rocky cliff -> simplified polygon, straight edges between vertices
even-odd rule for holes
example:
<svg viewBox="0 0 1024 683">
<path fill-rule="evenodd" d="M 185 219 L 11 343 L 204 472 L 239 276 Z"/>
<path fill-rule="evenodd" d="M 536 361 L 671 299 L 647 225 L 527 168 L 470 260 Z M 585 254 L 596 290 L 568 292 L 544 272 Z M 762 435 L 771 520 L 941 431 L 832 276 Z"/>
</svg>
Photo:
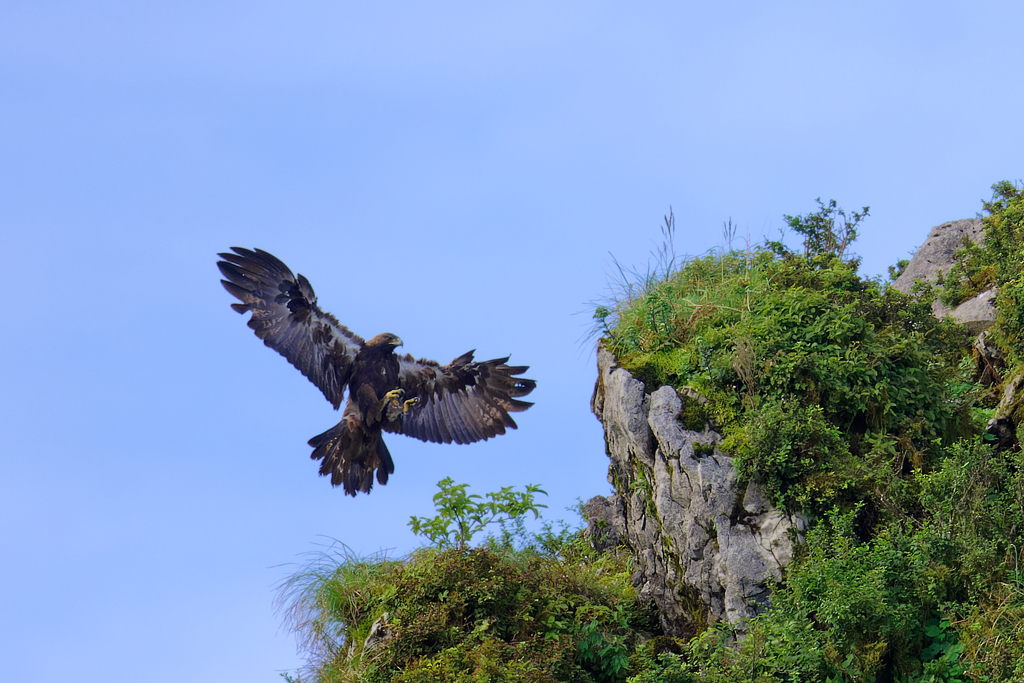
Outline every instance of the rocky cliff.
<svg viewBox="0 0 1024 683">
<path fill-rule="evenodd" d="M 633 553 L 636 570 L 632 579 L 640 595 L 656 601 L 666 634 L 685 638 L 722 619 L 739 626 L 768 607 L 771 586 L 792 559 L 794 546 L 804 526 L 803 520 L 773 508 L 756 482 L 741 486 L 730 456 L 717 447 L 721 437 L 699 418 L 700 395 L 682 395 L 667 385 L 647 394 L 644 384 L 616 364 L 612 354 L 598 344 L 598 378 L 592 402 L 592 409 L 604 426 L 610 464 L 609 479 L 618 493 L 610 497 L 595 497 L 586 503 L 590 537 L 597 547 L 624 545 Z M 686 410 L 688 402 L 698 402 L 697 410 Z"/>
<path fill-rule="evenodd" d="M 649 393 L 643 383 L 617 365 L 611 353 L 598 344 L 598 375 L 591 408 L 603 425 L 609 462 L 609 479 L 617 493 L 609 497 L 597 496 L 586 503 L 589 538 L 599 548 L 624 546 L 634 557 L 633 583 L 642 597 L 651 597 L 658 606 L 666 634 L 685 638 L 722 619 L 744 631 L 744 622 L 768 608 L 770 588 L 793 558 L 794 547 L 806 526 L 806 520 L 773 508 L 758 483 L 740 484 L 732 458 L 718 447 L 721 438 L 701 416 L 703 398 L 695 393 L 681 394 L 667 385 Z M 894 286 L 908 293 L 916 280 L 934 281 L 940 271 L 947 272 L 965 238 L 981 241 L 981 220 L 952 221 L 933 228 Z M 936 316 L 952 315 L 978 336 L 975 344 L 984 356 L 985 331 L 995 319 L 991 290 L 951 311 L 936 303 Z M 1015 382 L 1007 393 L 1021 394 Z"/>
</svg>

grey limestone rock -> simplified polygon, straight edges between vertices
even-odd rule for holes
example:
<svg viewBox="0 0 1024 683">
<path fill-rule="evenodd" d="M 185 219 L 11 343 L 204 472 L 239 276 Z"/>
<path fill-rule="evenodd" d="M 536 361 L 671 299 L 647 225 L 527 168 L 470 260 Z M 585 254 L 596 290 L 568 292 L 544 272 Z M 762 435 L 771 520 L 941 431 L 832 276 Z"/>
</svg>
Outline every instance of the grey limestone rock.
<svg viewBox="0 0 1024 683">
<path fill-rule="evenodd" d="M 937 279 L 939 271 L 948 272 L 953 264 L 956 251 L 962 248 L 965 237 L 977 243 L 982 239 L 982 221 L 978 219 L 965 219 L 944 223 L 933 228 L 924 242 L 915 252 L 909 263 L 898 279 L 893 283 L 896 288 L 908 294 L 915 281 L 933 282 Z"/>
<path fill-rule="evenodd" d="M 589 523 L 584 533 L 587 539 L 594 548 L 600 551 L 614 550 L 624 542 L 626 532 L 624 511 L 621 499 L 615 497 L 609 498 L 598 496 L 591 499 L 584 504 L 584 514 Z"/>
<path fill-rule="evenodd" d="M 992 288 L 979 294 L 975 297 L 962 303 L 954 309 L 951 314 L 953 318 L 964 325 L 971 334 L 977 335 L 985 331 L 995 323 L 997 312 L 995 305 L 996 289 Z"/>
<path fill-rule="evenodd" d="M 368 655 L 392 638 L 393 636 L 391 629 L 388 624 L 389 615 L 385 611 L 378 619 L 374 621 L 364 642 L 362 652 L 364 657 Z"/>
<path fill-rule="evenodd" d="M 993 436 L 999 448 L 1005 448 L 1020 440 L 1022 428 L 1024 424 L 1024 374 L 1018 374 L 1006 379 L 1003 383 L 1003 394 L 999 403 L 996 408 L 994 417 L 989 421 L 986 432 Z"/>
<path fill-rule="evenodd" d="M 740 484 L 732 459 L 717 446 L 721 437 L 707 426 L 698 431 L 686 428 L 678 418 L 687 400 L 701 400 L 692 392 L 682 396 L 667 385 L 647 395 L 644 385 L 616 364 L 610 352 L 598 344 L 599 377 L 591 407 L 604 426 L 610 465 L 609 478 L 618 492 L 610 498 L 597 497 L 587 503 L 592 536 L 610 528 L 633 553 L 636 567 L 633 580 L 641 596 L 653 598 L 659 609 L 666 634 L 687 637 L 720 619 L 739 626 L 768 607 L 771 584 L 792 559 L 794 539 L 803 529 L 803 521 L 773 508 L 757 483 Z"/>
<path fill-rule="evenodd" d="M 904 293 L 909 293 L 916 280 L 934 283 L 940 272 L 947 274 L 955 262 L 955 252 L 963 246 L 965 238 L 979 244 L 983 238 L 983 225 L 981 219 L 964 219 L 941 224 L 933 228 L 924 242 L 914 254 L 905 270 L 892 285 Z M 966 326 L 971 333 L 976 335 L 994 324 L 996 313 L 994 306 L 995 289 L 984 292 L 951 310 L 936 300 L 932 307 L 936 316 L 943 317 L 950 315 Z"/>
</svg>

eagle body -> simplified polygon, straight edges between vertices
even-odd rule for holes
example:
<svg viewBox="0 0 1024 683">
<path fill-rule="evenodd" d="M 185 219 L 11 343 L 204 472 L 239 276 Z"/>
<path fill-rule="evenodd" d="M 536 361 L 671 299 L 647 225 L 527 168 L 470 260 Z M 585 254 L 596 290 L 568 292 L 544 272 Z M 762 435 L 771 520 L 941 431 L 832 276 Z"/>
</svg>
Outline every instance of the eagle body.
<svg viewBox="0 0 1024 683">
<path fill-rule="evenodd" d="M 508 357 L 474 362 L 472 350 L 443 366 L 434 361 L 394 353 L 403 342 L 396 334 L 384 333 L 365 341 L 318 307 L 312 287 L 302 275 L 295 276 L 282 261 L 264 251 L 235 247 L 218 262 L 224 288 L 241 302 L 231 305 L 239 313 L 251 312 L 248 324 L 265 344 L 280 353 L 318 388 L 337 410 L 348 392 L 340 423 L 310 440 L 313 459 L 321 461 L 320 474 L 331 478 L 332 486 L 343 486 L 347 495 L 370 492 L 374 478 L 383 486 L 395 468 L 381 432 L 386 431 L 438 443 L 469 443 L 494 437 L 517 425 L 508 413 L 524 411 L 533 404 L 520 400 L 535 388 L 536 381 L 519 377 L 528 366 L 507 366 Z"/>
<path fill-rule="evenodd" d="M 359 408 L 368 424 L 375 424 L 382 421 L 382 411 L 386 406 L 380 403 L 389 392 L 400 389 L 399 372 L 400 368 L 398 359 L 393 353 L 395 348 L 401 344 L 401 340 L 395 335 L 384 333 L 367 342 L 357 354 L 353 363 L 352 375 L 348 384 L 356 390 L 354 396 Z"/>
</svg>

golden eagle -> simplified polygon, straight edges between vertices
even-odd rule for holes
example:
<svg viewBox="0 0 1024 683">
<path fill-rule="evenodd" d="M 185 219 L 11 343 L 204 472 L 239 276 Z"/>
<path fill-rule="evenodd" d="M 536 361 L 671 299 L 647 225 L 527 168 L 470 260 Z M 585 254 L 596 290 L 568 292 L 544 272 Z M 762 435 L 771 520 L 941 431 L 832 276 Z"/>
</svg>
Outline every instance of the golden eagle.
<svg viewBox="0 0 1024 683">
<path fill-rule="evenodd" d="M 533 391 L 537 382 L 519 377 L 529 366 L 507 366 L 508 357 L 474 363 L 472 350 L 443 366 L 434 361 L 393 354 L 402 341 L 398 336 L 385 332 L 365 341 L 318 307 L 313 289 L 304 276 L 295 276 L 283 262 L 265 251 L 232 247 L 233 253 L 221 253 L 218 266 L 225 279 L 222 286 L 242 303 L 231 304 L 235 312 L 252 312 L 248 324 L 265 344 L 280 353 L 318 388 L 337 411 L 348 386 L 348 399 L 340 423 L 309 441 L 313 459 L 321 460 L 320 475 L 330 475 L 332 486 L 344 485 L 345 494 L 370 493 L 374 471 L 379 484 L 386 484 L 395 467 L 382 437 L 382 430 L 437 443 L 469 443 L 494 437 L 517 425 L 508 413 L 527 410 L 533 403 L 517 400 Z"/>
</svg>

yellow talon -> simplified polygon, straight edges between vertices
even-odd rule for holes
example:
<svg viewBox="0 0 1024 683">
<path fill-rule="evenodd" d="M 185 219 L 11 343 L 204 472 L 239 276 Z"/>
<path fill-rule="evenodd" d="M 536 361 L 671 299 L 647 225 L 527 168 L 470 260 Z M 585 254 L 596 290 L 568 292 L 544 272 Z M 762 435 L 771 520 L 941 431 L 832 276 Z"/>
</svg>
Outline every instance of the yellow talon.
<svg viewBox="0 0 1024 683">
<path fill-rule="evenodd" d="M 403 407 L 403 413 L 407 413 L 410 410 L 418 405 L 420 401 L 419 397 L 415 397 L 404 402 Z"/>
<path fill-rule="evenodd" d="M 384 399 L 385 401 L 389 401 L 397 406 L 399 401 L 404 395 L 404 390 L 400 388 L 389 391 L 385 394 Z"/>
</svg>

